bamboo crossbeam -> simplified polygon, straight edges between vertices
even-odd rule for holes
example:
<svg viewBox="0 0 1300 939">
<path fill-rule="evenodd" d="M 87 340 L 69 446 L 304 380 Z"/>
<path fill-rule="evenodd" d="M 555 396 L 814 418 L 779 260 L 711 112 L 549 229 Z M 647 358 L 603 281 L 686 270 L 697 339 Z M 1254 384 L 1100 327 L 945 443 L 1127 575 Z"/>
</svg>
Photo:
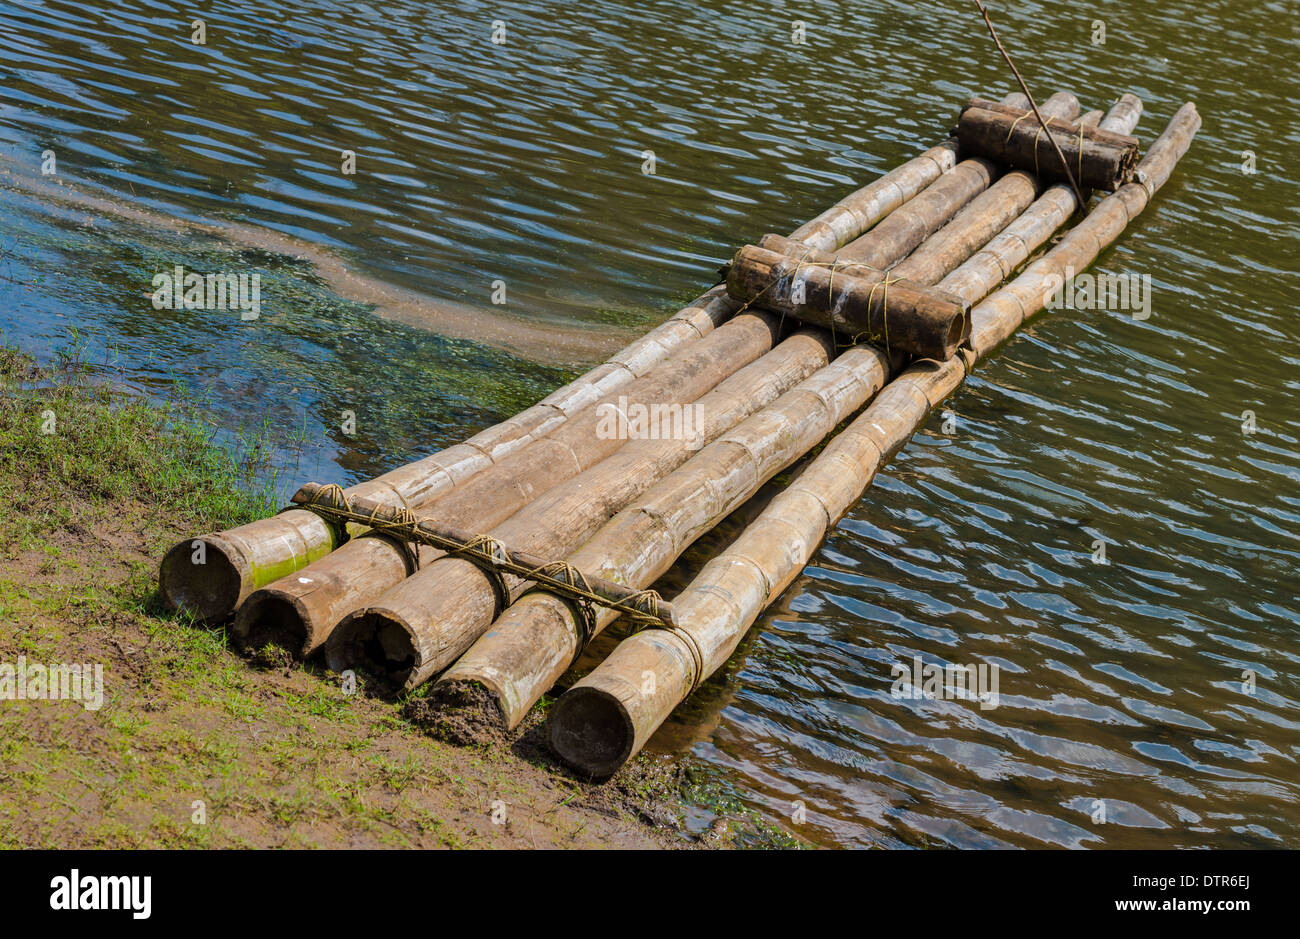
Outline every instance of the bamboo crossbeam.
<svg viewBox="0 0 1300 939">
<path fill-rule="evenodd" d="M 854 262 L 841 262 L 827 252 L 817 252 L 776 236 L 764 236 L 768 243 L 779 240 L 782 244 L 774 249 L 751 244 L 737 251 L 728 269 L 726 284 L 730 295 L 747 303 L 830 331 L 847 342 L 870 341 L 887 349 L 940 360 L 951 357 L 969 334 L 969 304 L 925 285 Z"/>
<path fill-rule="evenodd" d="M 762 610 L 797 576 L 832 525 L 859 499 L 881 465 L 908 441 L 927 416 L 965 377 L 966 366 L 959 358 L 945 363 L 913 366 L 892 382 L 724 552 L 712 560 L 674 601 L 681 627 L 644 630 L 623 641 L 607 659 L 560 698 L 548 713 L 547 731 L 550 747 L 575 770 L 597 778 L 610 775 L 637 753 L 669 713 L 707 676 L 723 664 Z M 974 308 L 976 349 L 987 350 L 1043 306 L 1052 284 L 1069 270 L 1083 270 L 1143 210 L 1186 152 L 1201 120 L 1190 102 L 1179 110 L 1138 167 L 1138 182 L 1125 185 L 1104 200 L 1059 242 L 1013 281 Z"/>
<path fill-rule="evenodd" d="M 964 152 L 959 163 L 866 233 L 838 251 L 840 258 L 861 262 L 880 269 L 888 269 L 919 247 L 926 238 L 946 223 L 975 197 L 986 190 L 1001 173 L 1001 167 L 983 157 L 968 158 Z M 1073 95 L 1064 92 L 1053 95 L 1044 106 L 1044 112 L 1071 120 L 1079 111 L 1079 103 Z"/>
<path fill-rule="evenodd" d="M 656 620 L 668 625 L 675 625 L 672 607 L 651 591 L 636 590 L 580 571 L 562 562 L 557 563 L 477 534 L 418 517 L 408 510 L 390 508 L 375 500 L 347 497 L 341 487 L 309 483 L 300 488 L 290 500 L 295 504 L 337 520 L 364 525 L 377 534 L 427 546 L 458 556 L 475 558 L 473 563 L 534 582 L 572 600 L 602 602 L 610 609 L 620 613 Z"/>
<path fill-rule="evenodd" d="M 1050 187 L 1020 216 L 973 255 L 945 277 L 937 286 L 949 293 L 969 299 L 983 297 L 1009 277 L 1025 260 L 1074 214 L 1077 205 L 1071 186 L 1062 182 Z M 1102 128 L 1121 133 L 1130 133 L 1135 127 L 1142 112 L 1141 101 L 1134 95 L 1124 94 L 1099 122 Z M 976 352 L 981 355 L 990 351 L 976 344 Z"/>
<path fill-rule="evenodd" d="M 964 153 L 976 154 L 1002 165 L 1031 172 L 1049 182 L 1067 180 L 1073 175 L 1085 191 L 1093 188 L 1111 191 L 1129 180 L 1138 158 L 1138 141 L 1066 121 L 1049 120 L 1046 132 L 1034 122 L 1025 120 L 1026 114 L 1010 113 L 974 102 L 959 115 L 958 138 Z"/>
</svg>

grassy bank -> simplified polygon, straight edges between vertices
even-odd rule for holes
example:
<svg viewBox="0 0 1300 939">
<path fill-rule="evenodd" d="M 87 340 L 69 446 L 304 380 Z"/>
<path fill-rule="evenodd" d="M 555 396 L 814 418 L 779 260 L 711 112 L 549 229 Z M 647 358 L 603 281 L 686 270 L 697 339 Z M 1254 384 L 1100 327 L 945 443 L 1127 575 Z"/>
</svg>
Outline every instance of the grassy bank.
<svg viewBox="0 0 1300 939">
<path fill-rule="evenodd" d="M 571 779 L 549 764 L 535 744 L 468 750 L 433 741 L 407 723 L 394 703 L 344 694 L 334 676 L 315 667 L 255 668 L 228 649 L 222 631 L 198 628 L 161 608 L 156 591 L 157 559 L 180 538 L 246 521 L 272 510 L 271 494 L 256 484 L 256 473 L 212 444 L 200 418 L 182 406 L 167 410 L 95 382 L 71 359 L 42 371 L 16 349 L 0 349 L 0 501 L 7 509 L 0 530 L 0 663 L 97 663 L 103 665 L 103 702 L 97 710 L 73 700 L 0 700 L 0 847 L 215 846 L 671 846 L 688 843 L 676 833 L 677 772 L 672 763 L 651 759 L 614 784 L 596 788 Z"/>
</svg>

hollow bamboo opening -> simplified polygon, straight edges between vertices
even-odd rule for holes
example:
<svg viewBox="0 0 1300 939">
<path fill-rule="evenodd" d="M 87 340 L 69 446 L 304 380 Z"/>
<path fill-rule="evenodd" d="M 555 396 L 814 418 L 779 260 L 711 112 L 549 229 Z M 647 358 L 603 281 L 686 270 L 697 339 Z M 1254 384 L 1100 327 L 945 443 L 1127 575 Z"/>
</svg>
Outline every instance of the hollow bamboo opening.
<svg viewBox="0 0 1300 939">
<path fill-rule="evenodd" d="M 236 560 L 239 555 L 233 547 L 214 537 L 208 536 L 180 542 L 166 553 L 160 567 L 160 590 L 166 603 L 172 608 L 186 611 L 202 622 L 211 623 L 223 619 L 237 604 L 245 580 Z M 195 542 L 201 542 L 204 560 L 201 565 L 194 562 Z"/>
<path fill-rule="evenodd" d="M 366 677 L 371 687 L 380 694 L 391 695 L 401 691 L 418 664 L 417 643 L 411 626 L 394 615 L 380 611 L 365 610 L 355 613 L 340 624 L 326 647 L 327 665 L 336 672 L 350 668 Z"/>
<path fill-rule="evenodd" d="M 635 737 L 635 727 L 623 703 L 613 694 L 596 687 L 577 686 L 561 697 L 554 705 L 546 726 L 549 747 L 569 766 L 580 773 L 596 779 L 608 778 L 630 758 Z"/>
<path fill-rule="evenodd" d="M 304 657 L 309 648 L 309 631 L 305 622 L 305 612 L 294 598 L 270 594 L 254 594 L 241 608 L 230 636 L 235 644 L 247 650 L 259 650 L 269 645 L 283 649 L 295 657 Z"/>
</svg>

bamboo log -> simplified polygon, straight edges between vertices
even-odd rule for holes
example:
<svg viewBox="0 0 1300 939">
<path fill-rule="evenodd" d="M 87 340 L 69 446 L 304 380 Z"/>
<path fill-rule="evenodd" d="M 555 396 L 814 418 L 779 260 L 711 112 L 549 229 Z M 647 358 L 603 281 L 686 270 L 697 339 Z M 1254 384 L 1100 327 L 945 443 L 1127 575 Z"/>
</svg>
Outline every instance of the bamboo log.
<svg viewBox="0 0 1300 939">
<path fill-rule="evenodd" d="M 839 264 L 832 255 L 807 249 L 792 256 L 750 244 L 737 251 L 727 274 L 727 290 L 733 298 L 841 335 L 851 341 L 866 339 L 890 351 L 897 349 L 916 356 L 939 359 L 950 358 L 969 334 L 969 304 L 917 283 L 857 263 Z M 798 243 L 780 239 L 785 250 L 798 250 Z M 813 254 L 829 260 L 818 263 Z"/>
<path fill-rule="evenodd" d="M 573 652 L 567 645 L 571 636 L 581 645 L 582 639 L 572 612 L 545 598 L 528 596 L 519 601 L 439 680 L 427 700 L 414 703 L 412 717 L 438 726 L 448 712 L 457 712 L 459 733 L 465 737 L 476 730 L 487 738 L 504 724 L 507 729 L 514 727 L 532 705 L 560 675 Z M 834 260 L 834 255 L 776 235 L 765 235 L 759 246 L 777 253 L 799 257 L 808 262 L 825 264 Z M 837 272 L 877 279 L 883 275 L 874 269 L 850 263 L 839 267 Z M 599 563 L 598 552 L 605 549 L 596 540 L 583 547 L 574 557 Z M 1052 100 L 1052 109 L 1065 105 L 1068 109 L 1069 96 L 1058 96 Z M 988 291 L 966 298 L 967 302 L 979 299 Z M 608 618 L 597 623 L 602 628 Z"/>
<path fill-rule="evenodd" d="M 775 394 L 755 392 L 790 386 L 796 376 L 806 376 L 828 360 L 831 348 L 826 336 L 803 332 L 786 341 L 770 361 L 760 361 L 743 380 L 724 382 L 701 403 L 711 443 L 688 461 L 693 448 L 683 440 L 641 441 L 639 447 L 628 446 L 636 458 L 606 461 L 566 492 L 538 501 L 496 528 L 491 534 L 524 550 L 557 558 L 567 554 L 616 513 L 638 495 L 667 485 L 669 471 L 685 462 L 693 464 L 750 425 L 759 415 L 740 421 Z M 350 614 L 326 640 L 326 663 L 335 670 L 356 666 L 377 678 L 380 689 L 413 688 L 454 660 L 488 627 L 500 611 L 495 584 L 477 566 L 457 558 L 442 558 L 399 584 L 376 601 Z M 507 578 L 509 593 L 516 597 L 526 584 L 518 578 Z M 776 402 L 786 401 L 795 391 L 786 391 Z M 598 569 L 589 568 L 591 575 L 605 577 Z M 811 379 L 805 378 L 795 389 L 805 387 Z"/>
<path fill-rule="evenodd" d="M 725 661 L 761 611 L 798 575 L 829 528 L 852 506 L 888 457 L 901 448 L 929 414 L 964 378 L 965 365 L 958 359 L 940 364 L 926 363 L 906 370 L 752 523 L 735 543 L 707 565 L 674 602 L 681 628 L 643 630 L 621 643 L 607 660 L 559 699 L 547 717 L 549 746 L 572 768 L 593 777 L 609 776 L 636 753 L 677 704 Z M 1090 263 L 1148 203 L 1186 151 L 1201 121 L 1193 104 L 1184 104 L 1139 166 L 1139 182 L 1121 187 L 1015 281 L 1023 289 L 1003 288 L 974 309 L 977 325 L 999 336 L 1007 331 L 1001 320 L 1016 321 L 1041 309 L 1053 280 Z"/>
<path fill-rule="evenodd" d="M 536 405 L 456 445 L 348 489 L 348 494 L 381 500 L 392 506 L 420 507 L 531 442 L 563 426 L 569 418 L 640 377 L 724 323 L 739 307 L 716 287 L 604 363 L 546 397 Z M 345 538 L 343 531 L 310 512 L 291 510 L 232 529 L 179 542 L 163 559 L 160 570 L 160 591 L 169 608 L 185 610 L 201 622 L 214 623 L 227 619 L 254 590 L 279 579 L 332 552 Z"/>
<path fill-rule="evenodd" d="M 936 284 L 1025 211 L 1039 193 L 1040 181 L 1035 175 L 1022 171 L 1013 171 L 1005 174 L 982 193 L 976 196 L 946 224 L 921 244 L 890 272 L 894 276 L 910 279 L 923 284 Z M 1078 101 L 1069 95 L 1053 95 L 1040 109 L 1044 119 L 1065 118 L 1078 112 Z"/>
<path fill-rule="evenodd" d="M 793 232 L 789 237 L 820 251 L 834 251 L 858 238 L 875 224 L 957 165 L 957 141 L 951 138 L 859 189 Z M 1002 105 L 1028 107 L 1028 100 L 1022 93 L 1015 93 L 1003 99 Z"/>
<path fill-rule="evenodd" d="M 1131 179 L 1138 156 L 1137 139 L 1121 137 L 1100 129 L 1084 127 L 1065 120 L 1048 120 L 1047 133 L 1024 113 L 1018 115 L 972 103 L 961 114 L 958 126 L 958 138 L 964 153 L 976 154 L 999 164 L 1031 172 L 1045 180 L 1055 182 L 1069 179 L 1048 133 L 1054 138 L 1081 187 L 1112 191 Z"/>
<path fill-rule="evenodd" d="M 987 188 L 1000 175 L 1001 169 L 996 163 L 978 156 L 968 159 L 964 150 L 961 162 L 866 233 L 840 250 L 840 257 L 883 269 L 889 268 L 913 251 L 932 233 L 949 221 L 958 211 Z M 1079 104 L 1072 94 L 1057 93 L 1043 107 L 1072 118 L 1079 113 Z"/>
<path fill-rule="evenodd" d="M 604 409 L 634 402 L 647 405 L 687 404 L 770 350 L 780 325 L 768 314 L 740 314 L 646 374 L 570 418 L 560 427 L 520 448 L 436 500 L 415 506 L 419 511 L 449 525 L 486 532 L 545 491 L 601 462 L 626 442 L 617 435 L 600 433 Z M 377 599 L 438 554 L 423 545 L 414 550 L 383 535 L 358 537 L 302 569 L 255 591 L 240 608 L 230 633 L 237 646 L 256 648 L 270 642 L 303 657 L 317 649 L 348 613 Z M 369 497 L 349 491 L 348 498 Z"/>
<path fill-rule="evenodd" d="M 362 498 L 349 499 L 340 488 L 308 482 L 290 500 L 313 511 L 328 511 L 342 520 L 356 522 L 403 541 L 432 547 L 442 552 L 475 556 L 485 563 L 540 583 L 545 580 L 563 596 L 569 596 L 565 588 L 580 588 L 586 593 L 574 593 L 571 598 L 589 600 L 588 593 L 611 604 L 611 609 L 653 617 L 669 625 L 675 624 L 671 605 L 639 591 L 572 569 L 551 571 L 559 566 L 552 560 L 521 551 L 499 542 L 482 542 L 477 534 L 418 517 L 404 509 L 392 509 L 374 500 Z"/>
<path fill-rule="evenodd" d="M 693 341 L 711 332 L 738 308 L 716 287 L 600 366 L 546 397 L 533 407 L 454 446 L 349 489 L 348 494 L 380 499 L 391 505 L 418 508 L 526 444 L 563 425 L 571 415 L 636 379 Z M 306 511 L 292 510 L 236 528 L 179 542 L 162 560 L 159 577 L 160 591 L 168 607 L 187 611 L 201 622 L 216 623 L 228 619 L 255 590 L 278 580 L 329 554 L 347 539 L 347 533 Z M 812 227 L 823 233 L 844 231 L 843 218 L 865 230 L 955 163 L 955 143 L 950 141 L 922 157 L 865 187 L 798 231 L 811 236 Z M 1015 105 L 1024 103 L 1022 95 L 1010 95 L 1001 103 Z M 365 577 L 365 566 L 359 559 L 352 575 Z"/>
</svg>

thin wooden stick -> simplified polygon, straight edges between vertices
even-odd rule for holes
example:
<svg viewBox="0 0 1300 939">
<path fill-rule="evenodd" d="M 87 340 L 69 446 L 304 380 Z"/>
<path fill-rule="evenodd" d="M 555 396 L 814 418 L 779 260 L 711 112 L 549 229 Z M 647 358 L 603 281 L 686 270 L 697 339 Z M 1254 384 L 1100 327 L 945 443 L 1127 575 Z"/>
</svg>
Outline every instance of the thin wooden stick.
<svg viewBox="0 0 1300 939">
<path fill-rule="evenodd" d="M 1007 51 L 1001 42 L 991 22 L 988 11 L 980 0 L 974 0 L 998 49 L 1011 69 L 1023 92 L 1029 100 L 1031 108 L 1060 159 L 1077 201 L 1080 210 L 1085 216 L 1087 213 L 1087 204 L 1066 158 L 1043 118 L 1026 84 Z"/>
</svg>

